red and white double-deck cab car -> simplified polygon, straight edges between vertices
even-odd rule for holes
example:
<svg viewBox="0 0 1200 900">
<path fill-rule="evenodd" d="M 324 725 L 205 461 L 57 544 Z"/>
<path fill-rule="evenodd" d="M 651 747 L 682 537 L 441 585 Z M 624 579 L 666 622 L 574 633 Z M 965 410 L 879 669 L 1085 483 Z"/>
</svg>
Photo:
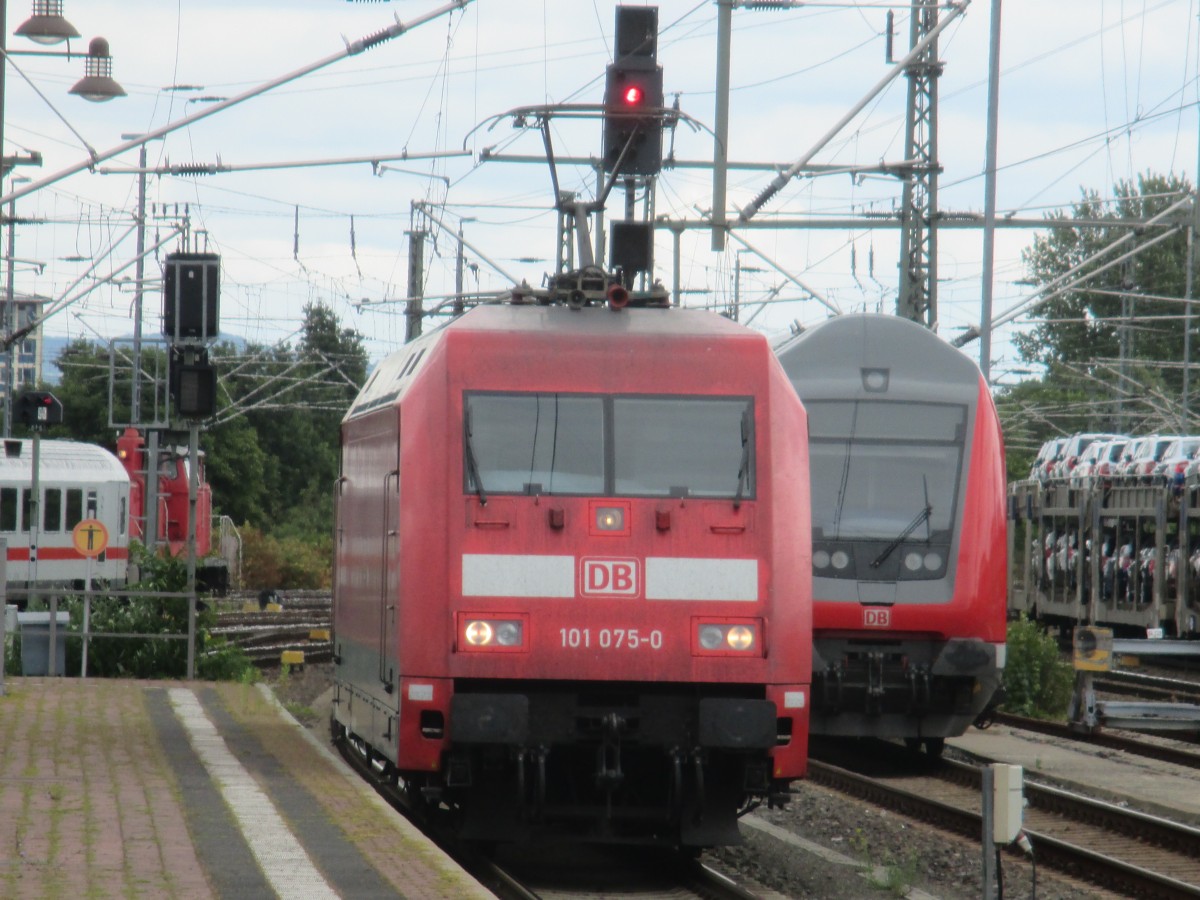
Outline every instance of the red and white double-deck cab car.
<svg viewBox="0 0 1200 900">
<path fill-rule="evenodd" d="M 813 500 L 814 652 L 812 734 L 901 738 L 936 755 L 942 751 L 946 737 L 959 735 L 990 706 L 1001 684 L 1006 655 L 1007 533 L 1003 441 L 989 386 L 974 362 L 927 329 L 897 315 L 848 315 L 832 318 L 779 346 L 779 358 L 805 404 L 810 423 L 809 452 L 800 464 L 811 469 Z"/>
</svg>

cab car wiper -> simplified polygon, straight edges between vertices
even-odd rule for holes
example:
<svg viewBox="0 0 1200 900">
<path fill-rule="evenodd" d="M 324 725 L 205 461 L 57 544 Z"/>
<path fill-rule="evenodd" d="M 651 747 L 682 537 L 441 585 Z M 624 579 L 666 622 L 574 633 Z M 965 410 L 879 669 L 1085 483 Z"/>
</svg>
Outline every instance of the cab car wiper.
<svg viewBox="0 0 1200 900">
<path fill-rule="evenodd" d="M 927 477 L 922 476 L 925 500 L 924 507 L 902 532 L 891 542 L 887 545 L 870 565 L 873 568 L 878 568 L 897 547 L 902 543 L 923 523 L 927 523 L 930 519 L 933 508 L 929 500 Z M 927 540 L 932 536 L 927 532 Z"/>
<path fill-rule="evenodd" d="M 932 512 L 932 506 L 927 504 L 900 534 L 884 548 L 881 552 L 869 565 L 873 568 L 878 568 L 897 547 L 902 543 L 923 523 L 928 521 Z"/>
</svg>

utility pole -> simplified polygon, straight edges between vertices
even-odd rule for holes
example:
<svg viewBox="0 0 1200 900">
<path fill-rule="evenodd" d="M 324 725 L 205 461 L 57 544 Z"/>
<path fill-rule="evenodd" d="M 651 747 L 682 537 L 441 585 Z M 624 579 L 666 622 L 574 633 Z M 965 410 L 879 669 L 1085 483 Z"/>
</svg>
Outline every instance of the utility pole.
<svg viewBox="0 0 1200 900">
<path fill-rule="evenodd" d="M 987 102 L 987 123 L 985 157 L 985 185 L 982 290 L 980 321 L 980 367 L 985 383 L 990 384 L 991 327 L 993 298 L 997 160 L 1001 14 L 1002 0 L 992 0 L 990 26 L 988 89 Z"/>
<path fill-rule="evenodd" d="M 1197 172 L 1193 192 L 1188 229 L 1185 284 L 1183 374 L 1180 434 L 1190 434 L 1189 417 L 1190 371 L 1192 314 L 1192 304 L 1195 289 L 1196 243 L 1200 238 L 1200 144 L 1198 144 Z"/>
<path fill-rule="evenodd" d="M 465 309 L 463 296 L 464 290 L 464 276 L 465 258 L 463 242 L 463 223 L 461 219 L 458 228 L 458 237 L 455 272 L 455 299 L 453 303 L 453 313 L 456 317 L 462 315 Z"/>
<path fill-rule="evenodd" d="M 423 254 L 424 242 L 427 234 L 425 230 L 415 228 L 409 232 L 410 241 L 408 294 L 409 298 L 406 319 L 405 338 L 406 343 L 421 335 L 422 331 L 423 303 Z"/>
<path fill-rule="evenodd" d="M 1129 343 L 1130 335 L 1130 318 L 1133 312 L 1134 299 L 1131 295 L 1132 284 L 1128 260 L 1122 266 L 1121 320 L 1118 337 L 1119 353 L 1119 383 L 1117 393 L 1117 431 L 1124 434 L 1126 430 L 1123 399 L 1127 382 L 1127 363 L 1130 353 Z"/>
<path fill-rule="evenodd" d="M 146 218 L 146 178 L 147 156 L 146 143 L 139 147 L 138 200 L 137 211 L 136 254 L 134 296 L 134 323 L 130 422 L 135 428 L 140 424 L 142 328 L 144 281 L 145 234 Z M 137 135 L 122 135 L 122 139 L 131 139 Z"/>
<path fill-rule="evenodd" d="M 5 330 L 8 335 L 15 334 L 18 325 L 17 306 L 15 296 L 15 200 L 8 203 L 7 280 L 5 298 Z M 4 421 L 3 436 L 8 437 L 12 435 L 13 400 L 15 391 L 16 361 L 22 341 L 15 341 L 9 348 L 5 356 L 6 377 L 3 407 Z M 0 59 L 0 68 L 4 66 L 4 61 Z M 4 1 L 0 0 L 0 9 Z M 0 13 L 0 21 L 4 17 Z M 4 115 L 0 108 L 0 116 Z"/>
<path fill-rule="evenodd" d="M 905 159 L 912 162 L 912 169 L 903 187 L 901 209 L 902 224 L 899 292 L 896 313 L 933 329 L 937 326 L 936 258 L 937 177 L 940 169 L 937 159 L 937 82 L 943 67 L 937 57 L 938 41 L 929 41 L 922 52 L 904 69 L 909 81 L 908 87 Z M 910 47 L 914 48 L 936 30 L 938 19 L 938 0 L 914 0 L 910 20 Z"/>
<path fill-rule="evenodd" d="M 718 29 L 716 71 L 715 99 L 713 179 L 713 189 L 711 249 L 717 252 L 725 249 L 729 114 L 730 54 L 733 0 L 717 0 Z"/>
</svg>

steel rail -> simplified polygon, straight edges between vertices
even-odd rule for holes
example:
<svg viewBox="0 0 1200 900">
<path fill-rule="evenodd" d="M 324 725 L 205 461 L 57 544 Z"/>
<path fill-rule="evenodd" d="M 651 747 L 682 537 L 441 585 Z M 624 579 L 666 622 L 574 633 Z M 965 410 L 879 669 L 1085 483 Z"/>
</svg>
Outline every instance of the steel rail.
<svg viewBox="0 0 1200 900">
<path fill-rule="evenodd" d="M 1124 734 L 1102 731 L 1087 733 L 1072 728 L 1068 724 L 1024 717 L 1006 713 L 996 713 L 993 722 L 1066 740 L 1073 740 L 1189 768 L 1200 769 L 1200 752 L 1190 751 L 1170 745 L 1146 741 Z"/>
<path fill-rule="evenodd" d="M 1110 847 L 1102 853 L 1030 827 L 1024 828 L 1042 863 L 1059 872 L 1135 896 L 1162 898 L 1200 897 L 1200 884 L 1192 884 L 1114 857 Z M 1129 840 L 1143 840 L 1164 852 L 1200 858 L 1200 830 L 1044 785 L 1026 782 L 1025 788 L 1030 807 L 1059 816 L 1071 816 Z M 982 820 L 979 812 L 929 797 L 849 769 L 810 759 L 810 780 L 946 829 L 977 841 L 982 833 Z M 977 786 L 980 773 L 978 767 L 944 761 L 942 777 L 960 784 L 964 778 Z"/>
</svg>

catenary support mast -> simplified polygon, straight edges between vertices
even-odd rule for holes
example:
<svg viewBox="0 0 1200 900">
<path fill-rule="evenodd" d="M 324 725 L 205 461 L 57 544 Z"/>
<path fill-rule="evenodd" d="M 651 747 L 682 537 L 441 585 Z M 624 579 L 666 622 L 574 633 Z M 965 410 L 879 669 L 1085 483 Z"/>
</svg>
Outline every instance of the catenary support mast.
<svg viewBox="0 0 1200 900">
<path fill-rule="evenodd" d="M 934 329 L 937 323 L 936 257 L 937 179 L 940 168 L 937 159 L 937 80 L 942 70 L 935 39 L 928 42 L 921 54 L 907 66 L 905 73 L 909 80 L 908 90 L 905 158 L 912 161 L 912 168 L 902 191 L 902 223 L 899 290 L 896 313 Z M 914 48 L 936 28 L 938 17 L 938 0 L 914 0 L 910 22 L 910 47 Z"/>
</svg>

